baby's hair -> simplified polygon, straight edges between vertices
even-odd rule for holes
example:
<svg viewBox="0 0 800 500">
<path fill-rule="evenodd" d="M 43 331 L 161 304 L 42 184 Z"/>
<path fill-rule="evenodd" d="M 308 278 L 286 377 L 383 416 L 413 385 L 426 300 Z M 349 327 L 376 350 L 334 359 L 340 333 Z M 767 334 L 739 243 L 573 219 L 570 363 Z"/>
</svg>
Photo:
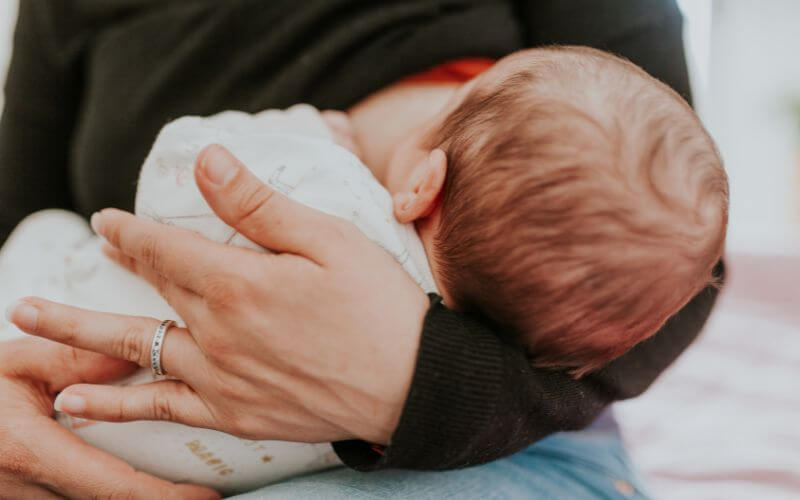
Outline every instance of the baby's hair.
<svg viewBox="0 0 800 500">
<path fill-rule="evenodd" d="M 440 274 L 458 309 L 480 313 L 520 334 L 535 366 L 566 369 L 576 378 L 598 369 L 650 336 L 704 287 L 714 283 L 712 270 L 722 254 L 727 224 L 728 182 L 715 146 L 695 114 L 679 95 L 631 63 L 594 49 L 571 47 L 535 49 L 517 57 L 517 68 L 501 81 L 476 87 L 428 138 L 428 146 L 443 148 L 448 160 L 441 219 L 435 242 L 435 257 Z"/>
</svg>

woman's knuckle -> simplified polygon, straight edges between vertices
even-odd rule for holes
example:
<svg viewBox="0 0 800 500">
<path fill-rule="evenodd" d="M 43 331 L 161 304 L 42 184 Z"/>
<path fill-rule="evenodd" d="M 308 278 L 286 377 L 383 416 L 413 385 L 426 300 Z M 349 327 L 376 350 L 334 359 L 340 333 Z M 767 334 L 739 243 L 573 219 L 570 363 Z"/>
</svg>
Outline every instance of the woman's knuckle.
<svg viewBox="0 0 800 500">
<path fill-rule="evenodd" d="M 255 214 L 257 214 L 265 207 L 269 204 L 274 194 L 272 190 L 268 188 L 260 182 L 253 182 L 243 187 L 237 202 L 236 209 L 237 219 L 241 222 L 253 221 Z"/>
<path fill-rule="evenodd" d="M 174 410 L 172 406 L 171 400 L 168 395 L 163 392 L 158 392 L 153 396 L 152 403 L 152 415 L 157 420 L 172 421 L 175 417 Z"/>
<path fill-rule="evenodd" d="M 122 422 L 131 414 L 130 401 L 124 397 L 117 397 L 110 400 L 105 407 L 108 411 L 109 421 Z"/>
<path fill-rule="evenodd" d="M 155 270 L 158 271 L 160 263 L 159 246 L 157 238 L 152 235 L 145 235 L 141 237 L 140 246 L 140 254 L 141 260 Z"/>
<path fill-rule="evenodd" d="M 130 324 L 123 329 L 120 338 L 120 354 L 122 358 L 133 362 L 142 365 L 146 363 L 145 354 L 145 350 L 142 344 L 142 340 L 141 331 L 138 325 Z"/>
<path fill-rule="evenodd" d="M 82 331 L 82 325 L 80 320 L 75 317 L 66 317 L 56 325 L 60 324 L 60 337 L 62 342 L 73 346 Z M 39 328 L 42 329 L 45 327 L 45 322 L 39 321 Z"/>
</svg>

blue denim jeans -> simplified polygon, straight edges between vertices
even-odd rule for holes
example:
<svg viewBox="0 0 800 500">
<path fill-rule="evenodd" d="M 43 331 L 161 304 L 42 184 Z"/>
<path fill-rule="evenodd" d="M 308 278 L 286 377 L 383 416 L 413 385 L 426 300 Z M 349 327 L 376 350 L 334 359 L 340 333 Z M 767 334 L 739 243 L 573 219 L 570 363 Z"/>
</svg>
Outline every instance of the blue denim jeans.
<svg viewBox="0 0 800 500">
<path fill-rule="evenodd" d="M 343 468 L 325 471 L 295 478 L 234 497 L 238 500 L 273 499 L 467 499 L 562 499 L 571 500 L 594 499 L 644 499 L 648 496 L 625 451 L 617 428 L 613 423 L 594 427 L 580 432 L 559 433 L 542 440 L 509 457 L 486 464 L 457 470 L 434 472 L 395 470 L 362 473 Z"/>
</svg>

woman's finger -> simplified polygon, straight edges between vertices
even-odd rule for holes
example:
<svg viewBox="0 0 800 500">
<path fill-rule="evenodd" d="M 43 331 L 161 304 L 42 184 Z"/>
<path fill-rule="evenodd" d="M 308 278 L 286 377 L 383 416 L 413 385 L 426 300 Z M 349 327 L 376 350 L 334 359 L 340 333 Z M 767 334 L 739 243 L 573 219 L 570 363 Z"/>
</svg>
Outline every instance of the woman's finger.
<svg viewBox="0 0 800 500">
<path fill-rule="evenodd" d="M 331 243 L 341 239 L 342 232 L 351 227 L 344 220 L 328 215 L 292 200 L 270 188 L 254 175 L 224 147 L 211 144 L 198 154 L 195 172 L 197 185 L 208 203 L 221 219 L 255 243 L 278 253 L 287 252 L 303 256 L 320 263 L 331 251 L 341 246 Z"/>
<path fill-rule="evenodd" d="M 43 338 L 29 337 L 4 343 L 3 348 L 8 355 L 4 365 L 5 370 L 19 377 L 45 381 L 48 385 L 49 393 L 53 394 L 70 385 L 81 383 L 100 383 L 113 381 L 129 374 L 140 367 L 131 362 L 53 342 Z M 39 359 L 47 359 L 47 363 L 30 362 Z"/>
<path fill-rule="evenodd" d="M 195 427 L 211 428 L 215 423 L 215 419 L 201 398 L 186 384 L 177 380 L 164 380 L 147 384 L 127 386 L 116 386 L 80 384 L 69 387 L 62 391 L 56 399 L 54 405 L 56 409 L 70 415 L 95 420 L 118 422 L 141 420 L 159 420 L 176 422 Z"/>
<path fill-rule="evenodd" d="M 235 253 L 247 251 L 209 240 L 189 230 L 158 223 L 115 209 L 105 209 L 94 214 L 91 220 L 93 229 L 124 254 L 142 263 L 170 281 L 185 288 L 202 295 L 207 276 L 221 273 L 227 269 L 221 263 L 236 259 Z M 227 259 L 221 256 L 227 252 Z"/>
<path fill-rule="evenodd" d="M 39 500 L 64 500 L 65 496 L 55 493 L 49 489 L 38 485 L 26 484 L 19 481 L 6 481 L 0 480 L 0 500 L 34 499 Z"/>
<path fill-rule="evenodd" d="M 37 422 L 35 439 L 40 443 L 46 443 L 47 449 L 38 450 L 37 458 L 40 462 L 39 467 L 47 471 L 48 488 L 69 498 L 123 498 L 146 499 L 158 498 L 171 499 L 219 499 L 219 495 L 212 489 L 191 485 L 177 485 L 138 471 L 124 462 L 87 444 L 52 420 L 41 416 L 41 422 Z"/>
<path fill-rule="evenodd" d="M 141 277 L 151 284 L 166 301 L 187 323 L 191 323 L 199 319 L 197 313 L 203 306 L 203 302 L 199 295 L 183 287 L 172 282 L 146 265 L 123 253 L 118 249 L 106 243 L 101 247 L 102 251 L 107 257 L 132 273 Z"/>
<path fill-rule="evenodd" d="M 151 367 L 151 345 L 160 321 L 155 319 L 91 311 L 32 297 L 21 300 L 9 310 L 9 319 L 18 327 L 27 333 L 79 348 L 130 361 L 144 367 Z M 206 359 L 186 329 L 172 326 L 166 333 L 161 352 L 162 365 L 168 373 L 182 379 L 191 379 L 192 373 L 197 371 Z"/>
</svg>

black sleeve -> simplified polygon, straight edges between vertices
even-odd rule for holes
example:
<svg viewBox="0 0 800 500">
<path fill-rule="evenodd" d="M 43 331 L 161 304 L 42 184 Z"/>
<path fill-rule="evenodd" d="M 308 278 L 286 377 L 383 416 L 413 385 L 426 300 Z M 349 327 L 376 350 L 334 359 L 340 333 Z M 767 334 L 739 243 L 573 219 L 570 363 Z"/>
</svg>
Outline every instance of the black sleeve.
<svg viewBox="0 0 800 500">
<path fill-rule="evenodd" d="M 60 43 L 54 30 L 43 29 L 43 19 L 38 14 L 39 2 L 29 0 L 20 2 L 18 20 L 14 38 L 14 46 L 5 88 L 4 110 L 0 122 L 0 245 L 4 242 L 16 224 L 24 217 L 35 211 L 46 208 L 71 208 L 68 171 L 69 144 L 72 132 L 77 103 L 77 87 L 74 80 L 78 77 L 78 68 L 65 64 L 59 51 L 70 47 L 55 48 Z"/>
<path fill-rule="evenodd" d="M 388 447 L 380 454 L 364 441 L 346 441 L 334 443 L 334 449 L 347 466 L 358 470 L 367 471 L 389 468 L 440 470 L 480 464 L 511 454 L 552 433 L 580 429 L 590 424 L 609 403 L 641 394 L 669 364 L 673 362 L 696 337 L 703 326 L 717 297 L 718 288 L 708 287 L 699 294 L 681 311 L 668 321 L 658 333 L 600 371 L 578 380 L 560 372 L 533 368 L 521 348 L 504 342 L 491 330 L 476 319 L 446 309 L 438 300 L 434 300 L 426 318 L 413 382 L 399 425 Z M 723 267 L 720 262 L 716 273 L 722 278 Z"/>
<path fill-rule="evenodd" d="M 362 441 L 346 441 L 333 444 L 337 453 L 348 466 L 365 471 L 393 467 L 415 469 L 448 469 L 478 464 L 509 455 L 554 432 L 580 429 L 588 425 L 611 402 L 640 395 L 696 338 L 709 315 L 719 290 L 710 286 L 697 295 L 655 335 L 600 371 L 576 381 L 562 372 L 532 368 L 521 348 L 504 342 L 498 334 L 480 320 L 448 310 L 438 300 L 434 300 L 425 320 L 414 378 L 398 427 L 388 447 L 380 453 Z M 561 44 L 589 45 L 623 55 L 672 87 L 689 100 L 690 90 L 682 43 L 682 17 L 673 1 L 621 0 L 611 2 L 555 0 L 518 2 L 518 14 L 526 29 L 528 45 Z M 721 261 L 714 271 L 721 280 L 725 272 Z"/>
<path fill-rule="evenodd" d="M 691 94 L 682 37 L 683 19 L 675 0 L 517 0 L 517 16 L 521 19 L 525 41 L 528 46 L 553 45 L 583 45 L 605 50 L 630 60 L 674 89 L 691 104 Z"/>
</svg>

